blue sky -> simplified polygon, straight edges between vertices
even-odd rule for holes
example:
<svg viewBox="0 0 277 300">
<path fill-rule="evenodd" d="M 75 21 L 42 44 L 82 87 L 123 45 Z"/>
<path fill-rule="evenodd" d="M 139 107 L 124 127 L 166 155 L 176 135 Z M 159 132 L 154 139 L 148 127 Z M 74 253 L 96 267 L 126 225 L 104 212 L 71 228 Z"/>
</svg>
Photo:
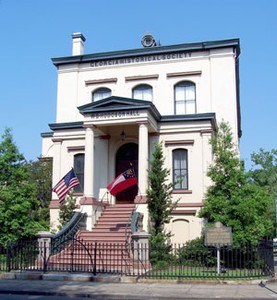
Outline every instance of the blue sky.
<svg viewBox="0 0 277 300">
<path fill-rule="evenodd" d="M 51 61 L 52 57 L 66 56 L 71 55 L 71 36 L 73 32 L 82 32 L 86 38 L 85 53 L 90 53 L 139 48 L 142 36 L 146 33 L 150 33 L 164 45 L 235 38 L 240 38 L 242 51 L 240 59 L 240 87 L 242 122 L 241 157 L 250 167 L 250 154 L 262 148 L 269 150 L 276 148 L 277 99 L 275 90 L 277 86 L 277 33 L 277 0 L 271 0 L 193 0 L 173 0 L 169 1 L 157 0 L 142 0 L 136 1 L 116 0 L 0 0 L 0 67 L 0 134 L 2 135 L 6 126 L 12 128 L 13 137 L 19 149 L 25 156 L 27 160 L 36 160 L 41 153 L 41 140 L 40 133 L 49 131 L 48 123 L 55 123 L 56 109 L 56 70 Z"/>
</svg>

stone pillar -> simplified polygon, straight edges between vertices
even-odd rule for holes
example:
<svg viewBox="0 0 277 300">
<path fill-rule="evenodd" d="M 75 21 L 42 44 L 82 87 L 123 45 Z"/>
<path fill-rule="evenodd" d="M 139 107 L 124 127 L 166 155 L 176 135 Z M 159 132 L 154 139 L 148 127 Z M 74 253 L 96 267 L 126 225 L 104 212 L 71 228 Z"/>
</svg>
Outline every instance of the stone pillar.
<svg viewBox="0 0 277 300">
<path fill-rule="evenodd" d="M 142 196 L 146 195 L 148 172 L 147 174 L 148 168 L 148 155 L 149 151 L 148 146 L 148 132 L 147 123 L 143 123 L 139 124 L 139 153 L 138 157 L 139 163 L 138 169 L 139 169 L 138 185 Z"/>
<path fill-rule="evenodd" d="M 94 135 L 93 126 L 86 128 L 85 143 L 85 156 L 84 177 L 84 195 L 85 197 L 94 198 Z"/>
<path fill-rule="evenodd" d="M 135 232 L 132 236 L 133 247 L 133 251 L 134 259 L 137 260 L 144 262 L 148 262 L 149 260 L 149 240 L 150 234 L 149 234 L 146 232 Z"/>
<path fill-rule="evenodd" d="M 38 262 L 40 262 L 41 263 L 44 269 L 46 269 L 46 266 L 48 258 L 50 254 L 51 241 L 53 236 L 54 235 L 49 232 L 45 231 L 41 231 L 36 234 L 36 235 L 38 239 L 38 249 L 39 247 Z"/>
</svg>

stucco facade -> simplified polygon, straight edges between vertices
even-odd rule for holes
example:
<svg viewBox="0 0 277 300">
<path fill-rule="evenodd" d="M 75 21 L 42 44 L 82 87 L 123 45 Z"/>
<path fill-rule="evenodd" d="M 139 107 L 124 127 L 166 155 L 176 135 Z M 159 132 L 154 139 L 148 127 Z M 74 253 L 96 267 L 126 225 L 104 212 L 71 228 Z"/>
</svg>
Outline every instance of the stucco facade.
<svg viewBox="0 0 277 300">
<path fill-rule="evenodd" d="M 81 211 L 89 213 L 87 229 L 92 228 L 102 208 L 102 203 L 114 204 L 134 201 L 137 205 L 137 210 L 143 213 L 143 229 L 148 231 L 148 220 L 146 191 L 147 187 L 147 172 L 155 143 L 162 142 L 165 159 L 165 165 L 170 171 L 169 181 L 174 182 L 178 177 L 182 182 L 175 185 L 172 195 L 175 200 L 180 199 L 167 228 L 173 233 L 172 242 L 185 242 L 200 235 L 203 221 L 196 216 L 203 203 L 205 192 L 210 183 L 206 173 L 212 161 L 212 153 L 209 141 L 219 122 L 223 120 L 229 122 L 234 134 L 235 142 L 239 142 L 240 133 L 239 78 L 238 62 L 240 48 L 238 39 L 164 46 L 143 47 L 139 49 L 90 54 L 84 54 L 85 37 L 79 33 L 73 35 L 72 56 L 52 59 L 58 74 L 56 123 L 49 125 L 52 132 L 42 133 L 42 157 L 53 157 L 53 186 L 79 160 L 80 173 L 82 185 L 76 195 Z M 106 187 L 130 162 L 134 163 L 138 178 L 138 190 L 114 198 L 107 193 Z M 57 226 L 59 202 L 54 192 L 50 206 L 52 228 Z"/>
</svg>

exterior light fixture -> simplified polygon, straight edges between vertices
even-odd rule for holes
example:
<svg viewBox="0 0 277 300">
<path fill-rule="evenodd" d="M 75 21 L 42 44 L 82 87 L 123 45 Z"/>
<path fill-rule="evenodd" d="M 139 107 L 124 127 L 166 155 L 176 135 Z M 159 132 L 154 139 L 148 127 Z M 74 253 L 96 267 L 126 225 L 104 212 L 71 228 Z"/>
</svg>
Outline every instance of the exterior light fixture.
<svg viewBox="0 0 277 300">
<path fill-rule="evenodd" d="M 124 141 L 126 137 L 126 135 L 124 131 L 125 130 L 123 130 L 120 135 L 121 140 Z"/>
</svg>

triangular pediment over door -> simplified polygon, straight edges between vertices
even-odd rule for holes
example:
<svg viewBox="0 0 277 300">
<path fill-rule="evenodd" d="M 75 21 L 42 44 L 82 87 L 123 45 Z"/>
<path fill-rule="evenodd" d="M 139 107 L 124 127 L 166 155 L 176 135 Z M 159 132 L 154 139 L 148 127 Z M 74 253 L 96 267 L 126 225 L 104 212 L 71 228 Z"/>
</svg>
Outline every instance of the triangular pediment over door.
<svg viewBox="0 0 277 300">
<path fill-rule="evenodd" d="M 120 110 L 148 110 L 154 117 L 157 121 L 160 120 L 160 115 L 157 109 L 154 104 L 150 101 L 140 100 L 115 96 L 110 96 L 110 97 L 94 102 L 78 107 L 80 113 L 84 115 L 92 113 L 101 112 L 110 112 Z"/>
</svg>

